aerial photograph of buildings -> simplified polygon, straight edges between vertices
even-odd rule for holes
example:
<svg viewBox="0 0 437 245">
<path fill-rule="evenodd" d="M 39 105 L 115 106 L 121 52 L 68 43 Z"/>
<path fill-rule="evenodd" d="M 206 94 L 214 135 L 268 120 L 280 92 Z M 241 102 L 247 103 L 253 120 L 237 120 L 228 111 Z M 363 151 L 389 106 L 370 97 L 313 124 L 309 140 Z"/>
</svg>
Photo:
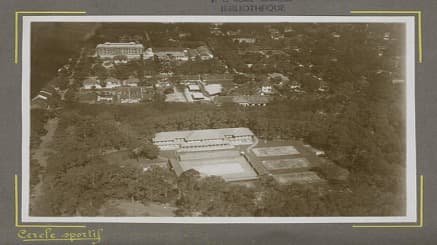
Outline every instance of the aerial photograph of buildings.
<svg viewBox="0 0 437 245">
<path fill-rule="evenodd" d="M 29 210 L 30 216 L 59 217 L 335 217 L 361 216 L 404 216 L 406 212 L 405 67 L 405 25 L 401 23 L 170 23 L 93 22 L 32 22 L 31 32 Z"/>
</svg>

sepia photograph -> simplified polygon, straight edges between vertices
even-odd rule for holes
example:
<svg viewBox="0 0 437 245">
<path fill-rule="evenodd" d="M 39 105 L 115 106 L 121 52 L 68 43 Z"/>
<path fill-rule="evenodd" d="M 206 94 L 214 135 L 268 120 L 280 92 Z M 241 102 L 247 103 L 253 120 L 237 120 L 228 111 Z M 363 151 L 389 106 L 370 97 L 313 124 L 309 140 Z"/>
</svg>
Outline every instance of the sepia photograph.
<svg viewBox="0 0 437 245">
<path fill-rule="evenodd" d="M 33 16 L 24 18 L 22 46 L 23 74 L 23 147 L 22 213 L 24 221 L 97 222 L 255 223 L 402 222 L 416 220 L 416 178 L 414 106 L 414 20 L 408 17 L 351 17 L 323 16 L 282 17 L 158 16 Z"/>
</svg>

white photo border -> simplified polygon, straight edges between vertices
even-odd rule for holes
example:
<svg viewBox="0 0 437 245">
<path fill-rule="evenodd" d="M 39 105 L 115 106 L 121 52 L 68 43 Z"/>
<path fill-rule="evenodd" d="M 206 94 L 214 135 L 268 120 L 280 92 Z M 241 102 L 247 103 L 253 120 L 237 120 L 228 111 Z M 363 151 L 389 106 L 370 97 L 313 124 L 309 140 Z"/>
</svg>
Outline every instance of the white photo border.
<svg viewBox="0 0 437 245">
<path fill-rule="evenodd" d="M 22 162 L 21 217 L 23 222 L 66 223 L 410 223 L 417 222 L 417 189 L 416 156 L 415 113 L 415 16 L 162 16 L 129 16 L 114 15 L 108 16 L 61 16 L 51 15 L 49 16 L 23 16 L 22 37 Z M 298 23 L 400 23 L 405 24 L 406 45 L 405 50 L 406 76 L 406 104 L 406 195 L 406 216 L 384 216 L 334 217 L 53 217 L 29 216 L 30 200 L 29 180 L 30 174 L 30 77 L 31 66 L 30 61 L 31 22 L 134 22 L 157 23 L 245 23 L 277 23 L 281 22 Z"/>
</svg>

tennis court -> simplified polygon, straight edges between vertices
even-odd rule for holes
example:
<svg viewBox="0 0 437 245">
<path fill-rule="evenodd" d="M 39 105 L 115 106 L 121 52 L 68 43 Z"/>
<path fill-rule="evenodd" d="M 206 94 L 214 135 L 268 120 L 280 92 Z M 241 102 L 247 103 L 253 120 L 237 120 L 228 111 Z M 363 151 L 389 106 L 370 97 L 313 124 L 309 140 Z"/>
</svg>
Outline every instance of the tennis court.
<svg viewBox="0 0 437 245">
<path fill-rule="evenodd" d="M 231 163 L 225 163 L 210 165 L 201 165 L 196 167 L 196 170 L 200 172 L 201 174 L 212 175 L 224 175 L 240 173 L 244 172 L 244 170 L 241 165 L 237 162 L 238 163 L 234 163 L 230 162 Z"/>
<path fill-rule="evenodd" d="M 264 157 L 277 156 L 292 155 L 299 154 L 299 152 L 295 147 L 291 146 L 278 146 L 276 147 L 264 147 L 256 148 L 252 149 L 253 153 L 258 157 Z"/>
<path fill-rule="evenodd" d="M 270 160 L 266 160 L 262 161 L 262 164 L 269 170 L 273 170 L 294 169 L 306 169 L 310 167 L 311 165 L 309 161 L 305 158 L 295 158 L 291 159 L 286 159 Z"/>
</svg>

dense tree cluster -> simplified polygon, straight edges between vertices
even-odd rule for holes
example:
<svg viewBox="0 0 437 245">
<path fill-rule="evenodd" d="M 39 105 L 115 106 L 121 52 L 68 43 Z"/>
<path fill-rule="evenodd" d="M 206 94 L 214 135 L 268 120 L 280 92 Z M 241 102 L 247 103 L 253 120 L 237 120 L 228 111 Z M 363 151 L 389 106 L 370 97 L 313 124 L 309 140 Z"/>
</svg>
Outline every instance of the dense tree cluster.
<svg viewBox="0 0 437 245">
<path fill-rule="evenodd" d="M 226 69 L 225 68 L 221 61 L 217 59 L 205 60 L 195 59 L 197 60 L 184 62 L 174 66 L 174 70 L 175 74 L 193 75 L 202 74 L 220 74 L 224 73 Z"/>
<path fill-rule="evenodd" d="M 30 116 L 31 122 L 30 143 L 32 148 L 34 148 L 38 147 L 41 141 L 40 137 L 46 134 L 47 130 L 45 129 L 45 125 L 47 122 L 49 118 L 49 112 L 43 109 L 34 109 L 32 110 L 31 111 L 31 118 Z"/>
<path fill-rule="evenodd" d="M 391 84 L 384 75 L 377 74 L 365 83 L 353 84 L 354 88 L 349 88 L 344 84 L 329 96 L 305 95 L 293 99 L 277 100 L 265 107 L 249 108 L 234 106 L 217 107 L 212 105 L 172 104 L 157 102 L 146 105 L 119 106 L 111 105 L 71 105 L 67 111 L 75 111 L 61 115 L 62 139 L 57 145 L 58 158 L 51 158 L 52 165 L 48 172 L 58 172 L 62 178 L 72 178 L 69 174 L 88 175 L 84 179 L 111 178 L 103 181 L 93 191 L 107 194 L 84 195 L 77 190 L 78 205 L 86 205 L 88 211 L 91 205 L 96 209 L 108 198 L 119 198 L 145 202 L 149 201 L 171 203 L 178 207 L 177 215 L 229 216 L 236 215 L 278 216 L 285 215 L 353 215 L 362 214 L 389 215 L 402 213 L 403 201 L 404 145 L 401 97 L 402 91 L 397 85 Z M 100 156 L 108 147 L 117 149 L 132 148 L 135 157 L 155 158 L 157 153 L 149 142 L 156 132 L 164 131 L 215 128 L 223 127 L 249 127 L 261 138 L 301 139 L 327 152 L 328 157 L 351 172 L 349 180 L 341 184 L 334 182 L 328 184 L 329 192 L 323 189 L 296 185 L 287 186 L 279 185 L 273 181 L 262 180 L 260 186 L 253 188 L 231 185 L 216 177 L 200 178 L 197 173 L 189 171 L 177 178 L 170 170 L 156 168 L 142 173 L 136 169 L 109 167 Z M 125 176 L 109 177 L 115 172 L 125 172 L 130 173 Z M 91 170 L 101 172 L 95 177 L 89 176 Z M 68 187 L 68 182 L 61 182 L 60 188 Z M 94 200 L 83 203 L 88 197 Z M 311 201 L 312 205 L 300 205 Z M 68 165 L 58 164 L 62 161 Z"/>
<path fill-rule="evenodd" d="M 59 114 L 60 119 L 52 147 L 53 153 L 48 156 L 46 173 L 44 180 L 45 195 L 43 199 L 46 203 L 37 205 L 44 207 L 47 215 L 94 215 L 98 208 L 107 197 L 113 195 L 110 185 L 116 183 L 117 186 L 123 183 L 121 179 L 116 179 L 122 171 L 119 166 L 107 164 L 104 158 L 105 152 L 123 149 L 131 149 L 139 145 L 139 140 L 121 132 L 118 128 L 118 124 L 105 113 L 89 116 L 83 116 L 72 111 Z M 151 144 L 141 151 L 141 157 L 156 157 L 157 148 Z"/>
</svg>

